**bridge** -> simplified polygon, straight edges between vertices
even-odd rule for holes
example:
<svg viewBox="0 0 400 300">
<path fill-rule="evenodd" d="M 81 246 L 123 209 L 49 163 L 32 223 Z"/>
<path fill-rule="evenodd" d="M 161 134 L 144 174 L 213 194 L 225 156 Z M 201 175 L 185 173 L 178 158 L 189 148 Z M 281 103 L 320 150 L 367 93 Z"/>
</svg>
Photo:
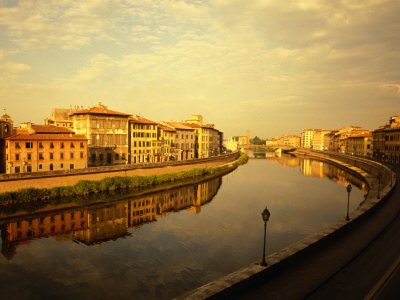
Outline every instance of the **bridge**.
<svg viewBox="0 0 400 300">
<path fill-rule="evenodd" d="M 260 145 L 249 144 L 245 145 L 238 145 L 238 148 L 245 149 L 257 149 L 259 148 L 269 150 L 280 151 L 284 153 L 287 153 L 295 151 L 297 148 L 295 147 L 282 145 L 272 146 L 274 147 L 264 145 Z"/>
</svg>

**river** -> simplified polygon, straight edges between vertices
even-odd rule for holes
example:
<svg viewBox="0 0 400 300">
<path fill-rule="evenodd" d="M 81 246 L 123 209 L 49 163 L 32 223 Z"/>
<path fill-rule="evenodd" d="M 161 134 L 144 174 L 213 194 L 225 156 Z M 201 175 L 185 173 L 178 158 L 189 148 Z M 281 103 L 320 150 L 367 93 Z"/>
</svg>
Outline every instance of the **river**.
<svg viewBox="0 0 400 300">
<path fill-rule="evenodd" d="M 263 224 L 261 213 L 267 205 L 271 215 L 267 229 L 267 255 L 277 251 L 345 217 L 347 209 L 347 195 L 345 187 L 349 182 L 354 186 L 350 199 L 350 211 L 356 209 L 364 198 L 365 188 L 362 182 L 331 165 L 313 160 L 297 158 L 289 155 L 277 157 L 273 154 L 249 153 L 253 158 L 245 165 L 224 176 L 198 183 L 144 195 L 125 191 L 76 199 L 64 199 L 43 205 L 32 204 L 0 209 L 1 242 L 2 255 L 0 255 L 1 298 L 20 299 L 130 299 L 168 299 L 184 293 L 261 259 L 263 242 Z"/>
</svg>

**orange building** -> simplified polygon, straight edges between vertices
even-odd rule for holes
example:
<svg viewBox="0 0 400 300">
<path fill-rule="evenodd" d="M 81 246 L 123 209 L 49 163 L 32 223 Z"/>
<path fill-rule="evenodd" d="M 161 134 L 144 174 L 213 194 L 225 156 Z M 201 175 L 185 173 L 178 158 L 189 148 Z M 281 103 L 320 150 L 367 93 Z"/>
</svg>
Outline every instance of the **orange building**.
<svg viewBox="0 0 400 300">
<path fill-rule="evenodd" d="M 35 125 L 27 122 L 22 129 L 17 129 L 12 136 L 5 138 L 5 169 L 7 174 L 33 172 L 73 169 L 78 169 L 87 167 L 87 140 L 85 136 L 81 135 L 75 135 L 74 132 L 66 128 L 49 125 Z"/>
</svg>

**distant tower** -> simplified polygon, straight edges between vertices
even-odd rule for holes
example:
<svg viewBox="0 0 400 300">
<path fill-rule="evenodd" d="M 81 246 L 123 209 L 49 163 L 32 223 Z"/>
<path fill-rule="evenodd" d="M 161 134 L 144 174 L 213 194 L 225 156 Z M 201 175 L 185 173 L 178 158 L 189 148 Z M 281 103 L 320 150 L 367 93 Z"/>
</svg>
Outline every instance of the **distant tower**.
<svg viewBox="0 0 400 300">
<path fill-rule="evenodd" d="M 4 114 L 1 116 L 0 121 L 0 173 L 4 173 L 5 171 L 6 156 L 5 153 L 5 141 L 4 139 L 13 135 L 13 122 L 11 118 L 4 110 Z"/>
<path fill-rule="evenodd" d="M 251 144 L 250 143 L 250 131 L 248 130 L 246 131 L 247 139 L 247 145 Z"/>
</svg>

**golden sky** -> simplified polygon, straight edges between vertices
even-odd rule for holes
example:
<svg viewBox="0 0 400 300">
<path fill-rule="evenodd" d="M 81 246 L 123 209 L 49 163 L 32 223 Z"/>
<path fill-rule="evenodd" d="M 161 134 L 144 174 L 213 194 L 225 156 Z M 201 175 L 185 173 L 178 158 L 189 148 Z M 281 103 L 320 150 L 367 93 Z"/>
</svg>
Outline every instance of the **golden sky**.
<svg viewBox="0 0 400 300">
<path fill-rule="evenodd" d="M 73 0 L 0 0 L 0 106 L 5 107 L 16 123 L 30 120 L 40 124 L 49 115 L 52 108 L 67 108 L 71 105 L 93 105 L 100 101 L 111 109 L 139 114 L 153 120 L 182 120 L 191 114 L 202 114 L 206 122 L 213 123 L 228 136 L 243 135 L 248 128 L 252 136 L 271 137 L 285 133 L 298 135 L 304 128 L 320 128 L 333 129 L 356 124 L 370 130 L 387 122 L 390 116 L 400 114 L 400 1 L 370 0 L 317 1 L 227 0 L 206 1 L 96 0 L 77 1 Z"/>
</svg>

